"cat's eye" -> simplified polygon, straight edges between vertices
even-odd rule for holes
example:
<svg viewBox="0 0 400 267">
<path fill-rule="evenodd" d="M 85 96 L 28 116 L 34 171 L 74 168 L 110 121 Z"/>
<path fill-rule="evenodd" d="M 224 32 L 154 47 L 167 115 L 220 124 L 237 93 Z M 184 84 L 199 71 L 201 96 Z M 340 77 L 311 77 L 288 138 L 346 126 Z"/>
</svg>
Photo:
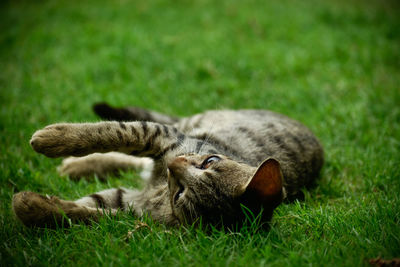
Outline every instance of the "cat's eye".
<svg viewBox="0 0 400 267">
<path fill-rule="evenodd" d="M 221 160 L 221 158 L 217 156 L 211 156 L 209 157 L 203 161 L 203 162 L 200 167 L 200 169 L 207 169 L 213 162 Z"/>
</svg>

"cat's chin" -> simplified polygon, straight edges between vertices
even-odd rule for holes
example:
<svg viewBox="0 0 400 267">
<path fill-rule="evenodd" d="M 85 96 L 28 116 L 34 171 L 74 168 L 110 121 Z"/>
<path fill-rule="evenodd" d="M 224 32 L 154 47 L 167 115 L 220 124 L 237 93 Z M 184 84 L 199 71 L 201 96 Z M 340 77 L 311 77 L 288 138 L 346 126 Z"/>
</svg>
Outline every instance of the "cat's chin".
<svg viewBox="0 0 400 267">
<path fill-rule="evenodd" d="M 182 217 L 182 213 L 181 213 L 178 208 L 173 206 L 172 209 L 172 213 L 175 218 L 176 218 L 179 223 L 179 225 L 183 225 L 187 224 L 187 221 L 183 215 Z"/>
</svg>

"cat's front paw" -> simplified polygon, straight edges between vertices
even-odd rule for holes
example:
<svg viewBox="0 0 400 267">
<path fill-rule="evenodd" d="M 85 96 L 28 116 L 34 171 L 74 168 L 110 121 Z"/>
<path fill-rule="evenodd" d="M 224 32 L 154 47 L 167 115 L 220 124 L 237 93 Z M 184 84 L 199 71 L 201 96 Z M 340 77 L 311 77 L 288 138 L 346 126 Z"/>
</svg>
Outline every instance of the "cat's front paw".
<svg viewBox="0 0 400 267">
<path fill-rule="evenodd" d="M 62 161 L 61 165 L 57 167 L 58 173 L 63 176 L 69 176 L 70 179 L 78 181 L 82 178 L 88 179 L 92 178 L 96 175 L 100 180 L 105 180 L 106 176 L 106 172 L 104 171 L 100 162 L 96 164 L 96 160 L 91 160 L 91 156 L 93 157 L 93 155 L 83 157 L 70 157 L 66 158 Z"/>
<path fill-rule="evenodd" d="M 37 152 L 45 155 L 49 157 L 60 157 L 64 156 L 73 155 L 77 156 L 86 154 L 85 147 L 86 144 L 84 136 L 79 134 L 79 128 L 74 124 L 54 124 L 48 126 L 41 130 L 36 131 L 32 137 L 30 143 L 33 149 Z"/>
</svg>

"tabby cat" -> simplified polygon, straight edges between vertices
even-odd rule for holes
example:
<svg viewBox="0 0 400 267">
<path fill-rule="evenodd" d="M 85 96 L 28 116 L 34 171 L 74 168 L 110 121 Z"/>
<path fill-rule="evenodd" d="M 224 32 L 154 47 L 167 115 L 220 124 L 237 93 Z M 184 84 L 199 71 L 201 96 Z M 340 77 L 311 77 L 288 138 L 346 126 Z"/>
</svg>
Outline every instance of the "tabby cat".
<svg viewBox="0 0 400 267">
<path fill-rule="evenodd" d="M 49 157 L 74 156 L 65 159 L 59 169 L 62 174 L 66 174 L 75 179 L 95 174 L 104 180 L 108 174 L 123 169 L 143 169 L 142 175 L 150 178 L 143 190 L 134 190 L 123 188 L 114 188 L 95 193 L 73 201 L 63 200 L 54 196 L 44 196 L 31 192 L 20 192 L 14 195 L 12 205 L 16 215 L 26 226 L 51 227 L 67 222 L 89 222 L 97 219 L 106 214 L 114 215 L 119 211 L 132 212 L 136 217 L 147 213 L 156 221 L 169 225 L 192 224 L 200 221 L 204 224 L 221 225 L 236 225 L 243 222 L 246 208 L 256 214 L 261 213 L 263 222 L 269 221 L 275 208 L 284 200 L 298 196 L 302 187 L 311 184 L 318 175 L 323 163 L 323 150 L 317 138 L 303 125 L 282 115 L 265 110 L 209 111 L 186 118 L 177 118 L 138 108 L 115 108 L 103 103 L 94 106 L 94 110 L 102 119 L 113 120 L 94 123 L 62 123 L 50 125 L 34 133 L 30 142 L 34 150 Z"/>
</svg>

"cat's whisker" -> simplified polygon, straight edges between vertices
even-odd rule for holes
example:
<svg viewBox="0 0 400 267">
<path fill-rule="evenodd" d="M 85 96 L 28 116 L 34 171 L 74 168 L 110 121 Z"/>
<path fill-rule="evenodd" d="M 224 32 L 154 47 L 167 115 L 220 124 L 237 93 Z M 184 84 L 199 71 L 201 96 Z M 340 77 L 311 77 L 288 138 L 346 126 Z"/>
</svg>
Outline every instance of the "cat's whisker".
<svg viewBox="0 0 400 267">
<path fill-rule="evenodd" d="M 193 221 L 196 216 L 195 208 L 192 202 L 190 201 L 188 201 L 187 204 L 190 216 L 190 219 Z"/>
<path fill-rule="evenodd" d="M 205 143 L 208 143 L 208 139 L 209 140 L 211 135 L 211 131 L 213 130 L 215 123 L 215 121 L 212 121 L 209 131 L 207 131 L 205 138 L 204 137 L 202 144 L 201 142 L 201 146 L 200 146 L 198 151 L 197 154 L 201 154 L 202 149 Z"/>
<path fill-rule="evenodd" d="M 196 147 L 194 146 L 188 146 L 190 147 L 186 149 L 189 149 L 187 153 L 189 154 L 193 154 L 197 153 L 197 154 L 200 152 L 196 152 Z M 188 131 L 186 132 L 193 132 L 195 130 L 194 125 L 190 125 L 192 126 L 187 126 L 191 129 Z"/>
</svg>

